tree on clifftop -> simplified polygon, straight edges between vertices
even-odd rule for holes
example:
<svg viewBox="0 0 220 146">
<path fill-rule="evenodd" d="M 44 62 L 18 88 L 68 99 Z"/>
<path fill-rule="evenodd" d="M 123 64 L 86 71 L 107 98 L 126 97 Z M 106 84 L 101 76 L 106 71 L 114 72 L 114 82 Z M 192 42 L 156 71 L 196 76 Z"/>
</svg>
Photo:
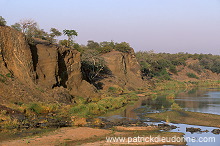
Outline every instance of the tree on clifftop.
<svg viewBox="0 0 220 146">
<path fill-rule="evenodd" d="M 59 30 L 55 28 L 51 28 L 50 31 L 50 33 L 51 31 L 50 36 L 54 38 L 55 37 L 61 36 L 62 34 Z"/>
<path fill-rule="evenodd" d="M 35 31 L 37 28 L 37 22 L 33 21 L 35 20 L 29 19 L 24 19 L 26 20 L 21 20 L 20 22 L 21 28 L 23 33 L 27 35 L 30 34 L 32 34 L 34 31 L 35 33 Z"/>
<path fill-rule="evenodd" d="M 22 31 L 21 26 L 21 24 L 17 23 L 14 24 L 10 26 L 16 30 L 21 32 Z"/>
<path fill-rule="evenodd" d="M 129 46 L 131 45 L 125 42 L 120 42 L 122 43 L 116 43 L 115 46 L 115 50 L 118 51 L 122 52 L 127 53 L 131 52 L 132 48 Z"/>
<path fill-rule="evenodd" d="M 67 29 L 63 30 L 64 35 L 67 35 L 68 37 L 68 42 L 67 46 L 70 47 L 71 45 L 72 43 L 73 45 L 73 38 L 74 36 L 78 36 L 78 33 L 74 30 L 65 30 Z"/>
<path fill-rule="evenodd" d="M 55 28 L 51 28 L 50 31 L 52 33 L 49 34 L 48 41 L 51 43 L 55 43 L 57 40 L 53 38 L 63 35 L 62 34 L 59 30 Z"/>
<path fill-rule="evenodd" d="M 0 17 L 0 26 L 5 26 L 7 22 L 5 20 L 1 15 Z"/>
</svg>

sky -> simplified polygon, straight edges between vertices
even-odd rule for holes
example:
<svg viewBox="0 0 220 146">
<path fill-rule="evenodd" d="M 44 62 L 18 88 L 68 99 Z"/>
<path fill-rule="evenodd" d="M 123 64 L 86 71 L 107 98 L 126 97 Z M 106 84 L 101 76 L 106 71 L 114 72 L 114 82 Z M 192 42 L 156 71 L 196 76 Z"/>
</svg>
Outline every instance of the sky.
<svg viewBox="0 0 220 146">
<path fill-rule="evenodd" d="M 208 53 L 220 55 L 220 0 L 0 0 L 0 15 L 6 19 L 7 25 L 11 25 L 23 19 L 32 19 L 38 22 L 40 28 L 49 31 L 51 27 L 55 27 L 61 31 L 65 29 L 73 29 L 77 31 L 79 35 L 74 39 L 77 43 L 86 45 L 88 40 L 93 40 L 97 42 L 107 41 L 122 42 L 128 42 L 133 47 L 135 51 L 147 51 L 154 50 L 154 52 L 176 53 L 181 52 L 209 54 Z"/>
</svg>

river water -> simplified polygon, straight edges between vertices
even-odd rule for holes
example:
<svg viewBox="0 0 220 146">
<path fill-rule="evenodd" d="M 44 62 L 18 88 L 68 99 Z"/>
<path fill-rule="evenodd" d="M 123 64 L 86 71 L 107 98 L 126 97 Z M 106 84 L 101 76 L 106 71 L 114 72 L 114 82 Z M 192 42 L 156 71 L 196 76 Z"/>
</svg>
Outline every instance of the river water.
<svg viewBox="0 0 220 146">
<path fill-rule="evenodd" d="M 109 115 L 108 119 L 114 120 L 118 120 L 126 118 L 127 119 L 141 119 L 145 121 L 149 124 L 153 124 L 164 123 L 163 121 L 154 121 L 150 120 L 144 116 L 142 116 L 148 113 L 153 113 L 162 112 L 167 110 L 171 110 L 171 107 L 173 103 L 175 103 L 179 105 L 182 109 L 189 111 L 195 112 L 215 114 L 220 115 L 220 89 L 216 88 L 202 88 L 198 89 L 195 89 L 177 92 L 174 99 L 170 99 L 165 96 L 162 95 L 157 97 L 149 98 L 142 98 L 133 105 L 129 105 L 125 110 L 121 111 L 118 113 L 114 113 L 114 115 Z M 220 135 L 218 135 L 211 133 L 212 129 L 219 129 L 215 127 L 210 127 L 194 125 L 180 124 L 175 124 L 171 123 L 169 124 L 174 125 L 178 127 L 177 129 L 171 130 L 169 131 L 172 132 L 181 132 L 185 134 L 184 136 L 185 138 L 189 138 L 196 139 L 197 142 L 188 142 L 187 145 L 192 146 L 220 146 Z M 207 130 L 210 132 L 195 133 L 186 132 L 187 127 L 201 128 L 203 130 L 201 131 Z M 215 142 L 199 142 L 197 141 L 199 138 L 205 140 L 203 139 L 207 140 L 207 138 L 213 138 L 214 136 Z"/>
<path fill-rule="evenodd" d="M 179 93 L 175 99 L 175 102 L 179 104 L 180 106 L 186 110 L 196 112 L 207 113 L 216 114 L 220 115 L 220 90 L 212 88 L 213 89 L 208 88 L 210 89 L 200 89 L 196 90 L 196 89 L 191 90 L 184 94 L 185 93 Z"/>
</svg>

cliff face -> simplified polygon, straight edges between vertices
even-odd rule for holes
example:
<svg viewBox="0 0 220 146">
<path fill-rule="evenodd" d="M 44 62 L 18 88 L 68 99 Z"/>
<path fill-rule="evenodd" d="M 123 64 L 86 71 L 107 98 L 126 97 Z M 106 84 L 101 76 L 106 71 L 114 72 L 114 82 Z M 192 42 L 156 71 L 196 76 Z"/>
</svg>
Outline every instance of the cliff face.
<svg viewBox="0 0 220 146">
<path fill-rule="evenodd" d="M 18 78 L 18 79 L 27 83 L 30 83 L 35 78 L 33 69 L 33 65 L 31 56 L 31 52 L 29 46 L 25 40 L 25 38 L 23 34 L 18 32 L 17 31 L 10 28 L 11 27 L 6 27 L 0 26 L 0 48 L 1 56 L 0 54 L 1 65 L 1 69 L 3 74 L 6 73 L 11 73 Z"/>
<path fill-rule="evenodd" d="M 49 89 L 57 87 L 63 87 L 68 89 L 70 94 L 85 97 L 90 97 L 97 96 L 96 89 L 90 84 L 83 80 L 82 79 L 81 65 L 80 54 L 78 51 L 71 49 L 63 47 L 59 47 L 54 45 L 38 44 L 31 47 L 33 59 L 34 69 L 36 73 L 36 83 L 42 87 Z"/>
<path fill-rule="evenodd" d="M 26 40 L 23 34 L 7 26 L 0 26 L 0 85 L 2 88 L 0 92 L 0 101 L 8 100 L 13 101 L 50 101 L 71 102 L 74 96 L 81 96 L 86 98 L 90 98 L 100 96 L 97 92 L 97 89 L 92 85 L 83 79 L 82 75 L 80 53 L 77 51 L 69 48 L 48 44 L 47 42 L 36 39 L 34 45 L 29 45 Z M 112 51 L 101 56 L 103 58 L 112 74 L 106 78 L 100 80 L 104 88 L 107 89 L 112 86 L 118 86 L 122 88 L 126 88 L 130 90 L 134 90 L 140 88 L 144 85 L 140 73 L 140 67 L 133 53 L 124 53 L 116 51 Z M 12 74 L 13 78 L 5 77 Z"/>
<path fill-rule="evenodd" d="M 141 77 L 140 66 L 135 57 L 134 52 L 130 53 L 124 53 L 117 51 L 112 51 L 103 55 L 102 56 L 104 59 L 108 68 L 111 70 L 112 74 L 112 76 L 104 79 L 104 80 L 100 81 L 103 82 L 105 90 L 106 88 L 107 90 L 110 86 L 117 85 L 123 88 L 125 88 L 124 87 L 128 89 L 133 90 L 143 87 L 144 85 L 143 81 Z"/>
<path fill-rule="evenodd" d="M 25 93 L 21 95 L 21 101 L 26 96 L 28 100 L 40 97 L 36 99 L 51 100 L 55 100 L 56 97 L 58 100 L 62 100 L 62 95 L 64 95 L 63 99 L 64 100 L 69 100 L 64 98 L 69 97 L 76 95 L 86 97 L 90 97 L 97 96 L 96 90 L 93 86 L 82 79 L 80 57 L 80 53 L 75 50 L 39 42 L 34 45 L 29 46 L 23 34 L 9 27 L 5 26 L 0 26 L 0 74 L 9 82 L 6 84 L 1 81 L 2 87 L 2 91 L 11 89 L 12 94 L 21 90 Z M 13 77 L 14 75 L 14 79 L 8 79 L 5 77 L 9 72 Z M 0 92 L 0 96 L 5 97 L 4 92 Z M 9 92 L 7 96 L 12 96 Z"/>
</svg>

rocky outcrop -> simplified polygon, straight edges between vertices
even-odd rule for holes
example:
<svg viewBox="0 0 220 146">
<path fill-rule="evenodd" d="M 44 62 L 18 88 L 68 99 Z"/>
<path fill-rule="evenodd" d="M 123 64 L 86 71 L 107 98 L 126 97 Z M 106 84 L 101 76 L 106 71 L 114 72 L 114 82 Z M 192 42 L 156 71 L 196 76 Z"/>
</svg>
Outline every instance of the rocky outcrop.
<svg viewBox="0 0 220 146">
<path fill-rule="evenodd" d="M 31 52 L 28 44 L 25 40 L 25 36 L 21 33 L 20 33 L 15 30 L 5 26 L 0 26 L 0 46 L 1 58 L 0 56 L 1 64 L 1 69 L 3 74 L 9 73 L 9 72 L 22 81 L 29 84 L 34 80 L 35 76 L 34 77 L 33 65 L 31 56 Z"/>
<path fill-rule="evenodd" d="M 81 67 L 80 54 L 78 51 L 72 49 L 49 44 L 45 42 L 36 41 L 34 44 L 30 45 L 27 42 L 23 34 L 9 27 L 5 26 L 0 26 L 0 74 L 5 77 L 8 73 L 14 77 L 14 79 L 7 83 L 9 85 L 4 85 L 5 83 L 1 82 L 3 85 L 2 91 L 5 89 L 5 91 L 11 88 L 11 92 L 14 93 L 21 90 L 24 92 L 18 100 L 22 100 L 26 98 L 30 101 L 31 97 L 41 97 L 40 100 L 55 100 L 62 101 L 62 100 L 71 102 L 71 98 L 74 96 L 91 97 L 98 96 L 95 87 L 82 79 Z M 5 95 L 0 95 L 0 98 L 4 96 Z M 0 93 L 4 94 L 4 92 L 1 92 Z"/>
<path fill-rule="evenodd" d="M 80 54 L 78 51 L 68 48 L 59 46 L 44 44 L 38 44 L 31 47 L 34 65 L 34 69 L 36 72 L 36 83 L 42 87 L 49 89 L 51 89 L 55 87 L 63 87 L 68 89 L 70 94 L 85 97 L 90 97 L 97 96 L 97 95 L 95 87 L 82 79 L 81 65 Z"/>
<path fill-rule="evenodd" d="M 128 53 L 124 53 L 117 51 L 112 51 L 110 52 L 105 54 L 101 56 L 104 60 L 105 61 L 107 66 L 111 72 L 112 74 L 112 76 L 108 76 L 110 77 L 104 79 L 101 81 L 104 85 L 104 88 L 107 89 L 111 86 L 117 85 L 123 88 L 126 88 L 130 90 L 135 90 L 135 89 L 143 87 L 144 84 L 142 79 L 141 77 L 140 66 L 135 57 L 134 52 Z"/>
<path fill-rule="evenodd" d="M 36 78 L 35 81 L 36 83 L 44 88 L 48 88 L 51 89 L 56 83 L 56 76 L 58 76 L 57 72 L 58 68 L 58 56 L 57 52 L 58 48 L 56 46 L 50 45 L 39 44 L 35 45 L 32 45 L 31 48 L 33 63 L 33 67 L 36 74 Z"/>
</svg>

